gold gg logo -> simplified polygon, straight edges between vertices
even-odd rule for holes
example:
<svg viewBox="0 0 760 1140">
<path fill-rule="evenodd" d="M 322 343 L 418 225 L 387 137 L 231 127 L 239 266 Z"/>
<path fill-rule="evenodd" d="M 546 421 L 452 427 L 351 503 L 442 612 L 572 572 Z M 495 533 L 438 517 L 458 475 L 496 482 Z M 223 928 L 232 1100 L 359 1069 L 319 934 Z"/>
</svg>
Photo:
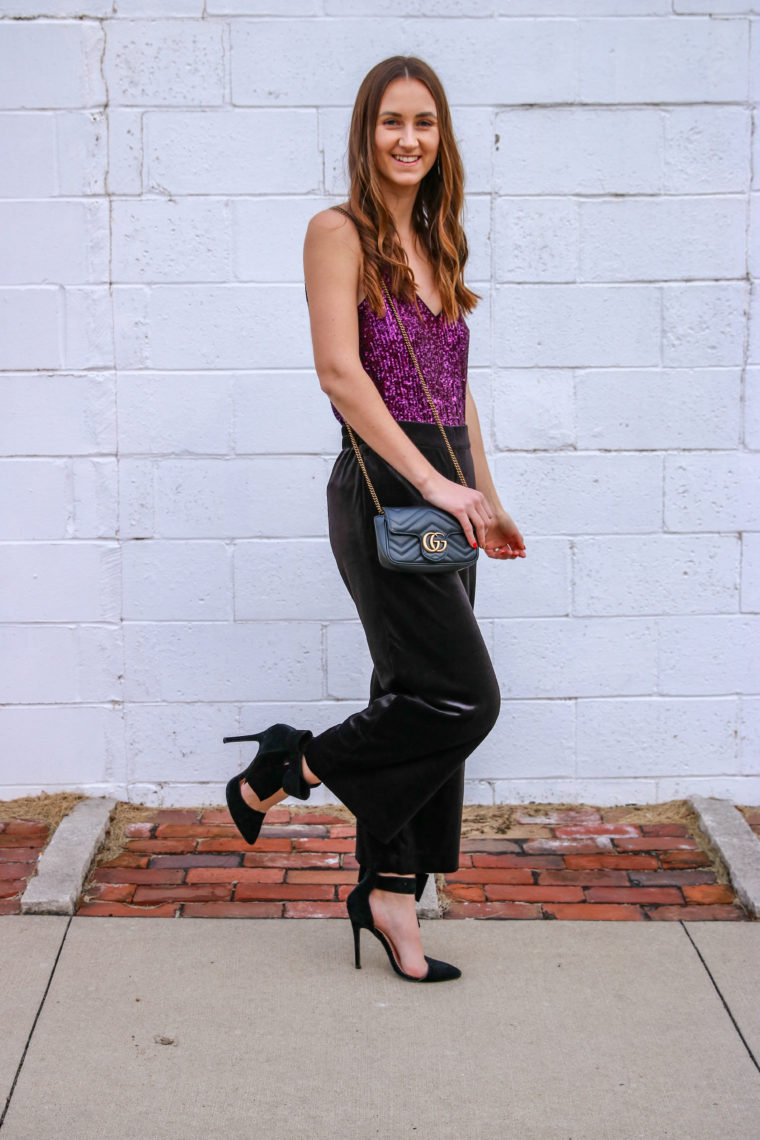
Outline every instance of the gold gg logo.
<svg viewBox="0 0 760 1140">
<path fill-rule="evenodd" d="M 422 539 L 422 543 L 424 550 L 430 553 L 441 553 L 447 548 L 447 541 L 441 532 L 432 531 L 425 533 Z"/>
</svg>

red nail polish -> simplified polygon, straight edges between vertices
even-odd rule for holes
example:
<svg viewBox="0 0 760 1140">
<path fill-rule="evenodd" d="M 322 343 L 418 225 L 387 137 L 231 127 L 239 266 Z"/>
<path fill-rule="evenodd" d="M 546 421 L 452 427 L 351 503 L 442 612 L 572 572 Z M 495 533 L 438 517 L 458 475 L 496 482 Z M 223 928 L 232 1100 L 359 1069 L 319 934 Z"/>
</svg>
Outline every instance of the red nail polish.
<svg viewBox="0 0 760 1140">
<path fill-rule="evenodd" d="M 473 542 L 472 545 L 473 548 L 476 549 L 477 549 L 477 542 Z"/>
</svg>

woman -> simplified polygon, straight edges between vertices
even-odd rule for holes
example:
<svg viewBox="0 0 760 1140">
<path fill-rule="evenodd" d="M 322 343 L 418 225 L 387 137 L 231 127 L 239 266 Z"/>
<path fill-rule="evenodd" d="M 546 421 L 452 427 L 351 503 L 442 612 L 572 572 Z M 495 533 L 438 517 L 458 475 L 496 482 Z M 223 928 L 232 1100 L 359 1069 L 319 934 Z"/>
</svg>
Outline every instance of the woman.
<svg viewBox="0 0 760 1140">
<path fill-rule="evenodd" d="M 424 956 L 415 906 L 429 872 L 454 871 L 458 866 L 465 759 L 495 725 L 501 698 L 491 662 L 473 614 L 475 568 L 430 575 L 401 573 L 383 568 L 378 561 L 373 522 L 375 509 L 346 425 L 353 428 L 366 469 L 384 507 L 429 503 L 457 517 L 469 542 L 497 560 L 525 557 L 524 539 L 499 500 L 487 465 L 476 408 L 467 384 L 468 329 L 463 319 L 479 299 L 462 281 L 468 247 L 459 221 L 463 200 L 463 175 L 443 86 L 428 65 L 413 57 L 393 57 L 373 67 L 362 83 L 354 107 L 349 140 L 350 201 L 318 213 L 309 224 L 304 247 L 304 262 L 315 362 L 320 383 L 343 427 L 343 444 L 327 488 L 330 541 L 342 577 L 357 607 L 374 663 L 368 707 L 320 735 L 279 724 L 251 737 L 261 744 L 252 764 L 228 783 L 229 810 L 245 838 L 254 843 L 267 809 L 288 795 L 308 798 L 310 787 L 322 782 L 356 814 L 359 882 L 347 901 L 359 967 L 359 933 L 364 927 L 380 939 L 396 972 L 416 982 L 459 978 L 459 969 Z M 457 482 L 451 460 L 392 311 L 383 298 L 386 287 L 393 297 L 468 485 Z"/>
</svg>

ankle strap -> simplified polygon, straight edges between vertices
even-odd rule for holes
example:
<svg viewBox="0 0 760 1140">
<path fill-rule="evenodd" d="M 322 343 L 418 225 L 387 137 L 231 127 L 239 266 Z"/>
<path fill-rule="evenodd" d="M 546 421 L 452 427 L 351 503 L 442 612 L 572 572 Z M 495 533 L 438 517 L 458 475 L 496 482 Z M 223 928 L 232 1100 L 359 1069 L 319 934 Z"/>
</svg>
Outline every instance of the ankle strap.
<svg viewBox="0 0 760 1140">
<path fill-rule="evenodd" d="M 406 894 L 415 894 L 416 890 L 416 876 L 405 877 L 386 875 L 378 873 L 375 876 L 374 886 L 378 889 L 393 893 Z"/>
</svg>

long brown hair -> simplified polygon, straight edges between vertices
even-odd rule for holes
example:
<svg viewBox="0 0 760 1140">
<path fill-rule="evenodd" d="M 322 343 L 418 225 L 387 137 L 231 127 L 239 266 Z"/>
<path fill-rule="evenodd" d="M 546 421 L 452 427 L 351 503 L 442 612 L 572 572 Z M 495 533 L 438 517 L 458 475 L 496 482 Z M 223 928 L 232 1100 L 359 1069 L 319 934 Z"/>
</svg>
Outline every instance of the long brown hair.
<svg viewBox="0 0 760 1140">
<path fill-rule="evenodd" d="M 363 286 L 369 306 L 380 316 L 384 311 L 382 288 L 383 270 L 390 275 L 390 292 L 415 303 L 417 299 L 412 271 L 384 200 L 375 160 L 375 131 L 382 97 L 389 84 L 399 78 L 417 79 L 429 89 L 436 106 L 440 139 L 437 161 L 420 183 L 412 212 L 412 226 L 430 260 L 445 319 L 451 321 L 475 308 L 479 297 L 464 285 L 463 271 L 468 255 L 466 238 L 460 222 L 463 200 L 463 167 L 454 136 L 449 106 L 442 84 L 430 66 L 417 57 L 395 56 L 381 62 L 371 69 L 362 82 L 355 101 L 349 134 L 348 161 L 350 184 L 350 211 L 357 225 L 363 252 Z"/>
</svg>

